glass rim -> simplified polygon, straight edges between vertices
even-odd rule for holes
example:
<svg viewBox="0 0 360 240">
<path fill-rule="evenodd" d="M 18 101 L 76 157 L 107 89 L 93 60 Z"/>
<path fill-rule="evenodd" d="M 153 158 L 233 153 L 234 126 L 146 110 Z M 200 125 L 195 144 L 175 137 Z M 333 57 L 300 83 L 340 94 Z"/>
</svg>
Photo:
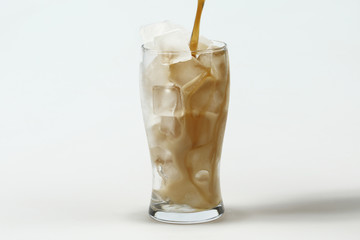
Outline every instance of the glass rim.
<svg viewBox="0 0 360 240">
<path fill-rule="evenodd" d="M 162 54 L 187 53 L 211 53 L 215 52 L 226 51 L 227 49 L 227 45 L 225 42 L 216 40 L 210 40 L 214 43 L 219 45 L 221 46 L 214 46 L 213 48 L 209 49 L 204 49 L 192 51 L 177 50 L 173 51 L 174 50 L 170 51 L 166 50 L 166 51 L 159 50 L 147 47 L 143 43 L 141 46 L 143 52 L 153 52 L 158 54 Z"/>
</svg>

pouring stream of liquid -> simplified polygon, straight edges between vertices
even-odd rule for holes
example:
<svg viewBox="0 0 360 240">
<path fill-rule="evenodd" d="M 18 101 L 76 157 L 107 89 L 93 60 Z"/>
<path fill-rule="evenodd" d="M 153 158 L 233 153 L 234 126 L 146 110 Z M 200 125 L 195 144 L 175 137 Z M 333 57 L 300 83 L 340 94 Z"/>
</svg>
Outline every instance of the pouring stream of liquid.
<svg viewBox="0 0 360 240">
<path fill-rule="evenodd" d="M 197 9 L 196 16 L 194 24 L 190 42 L 189 46 L 193 56 L 195 57 L 196 55 L 195 51 L 197 50 L 198 46 L 199 36 L 199 32 L 200 22 L 202 11 L 204 6 L 205 0 L 198 0 L 198 4 Z"/>
</svg>

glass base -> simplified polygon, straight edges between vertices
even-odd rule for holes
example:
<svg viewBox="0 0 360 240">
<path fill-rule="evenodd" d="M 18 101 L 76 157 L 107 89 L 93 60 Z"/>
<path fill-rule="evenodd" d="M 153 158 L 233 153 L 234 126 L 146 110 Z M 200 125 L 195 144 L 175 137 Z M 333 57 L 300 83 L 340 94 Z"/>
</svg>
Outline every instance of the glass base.
<svg viewBox="0 0 360 240">
<path fill-rule="evenodd" d="M 188 213 L 185 209 L 185 212 L 178 212 L 184 206 L 174 205 L 168 205 L 170 204 L 154 207 L 150 206 L 149 213 L 150 217 L 158 221 L 167 223 L 182 224 L 192 224 L 208 222 L 215 220 L 219 218 L 223 215 L 224 211 L 223 203 L 221 201 L 220 204 L 215 207 L 214 208 L 200 211 L 190 211 L 188 208 Z M 171 211 L 172 208 L 175 211 Z"/>
</svg>

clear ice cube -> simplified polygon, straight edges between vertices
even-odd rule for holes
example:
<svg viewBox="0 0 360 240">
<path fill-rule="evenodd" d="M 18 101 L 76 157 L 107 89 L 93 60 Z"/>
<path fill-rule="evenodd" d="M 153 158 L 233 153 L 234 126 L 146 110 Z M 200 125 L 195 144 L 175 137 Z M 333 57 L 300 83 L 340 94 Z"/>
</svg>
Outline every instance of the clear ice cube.
<svg viewBox="0 0 360 240">
<path fill-rule="evenodd" d="M 187 31 L 179 29 L 173 30 L 175 31 L 168 32 L 162 35 L 155 37 L 154 42 L 154 48 L 162 52 L 161 55 L 163 63 L 172 64 L 184 61 L 191 59 L 191 54 L 188 42 L 190 37 L 189 33 Z"/>
<path fill-rule="evenodd" d="M 153 89 L 153 111 L 155 115 L 169 117 L 178 117 L 182 115 L 183 113 L 183 109 L 180 91 L 179 87 L 173 86 L 154 86 Z"/>
<path fill-rule="evenodd" d="M 140 29 L 140 34 L 143 40 L 145 48 L 153 49 L 163 53 L 160 55 L 164 64 L 171 64 L 183 61 L 187 61 L 191 58 L 191 54 L 189 46 L 190 32 L 184 28 L 178 25 L 172 23 L 168 21 L 163 21 L 163 22 L 147 25 Z"/>
<path fill-rule="evenodd" d="M 211 74 L 218 80 L 226 80 L 228 75 L 227 68 L 226 63 L 227 65 L 227 55 L 222 51 L 216 52 L 216 51 L 212 53 L 203 53 L 198 56 L 198 61 L 204 66 L 211 69 Z"/>
<path fill-rule="evenodd" d="M 149 147 L 152 148 L 159 146 L 163 146 L 162 145 L 166 140 L 166 135 L 165 135 L 161 132 L 160 131 L 160 127 L 161 117 L 157 116 L 154 116 L 150 118 L 154 122 L 151 124 L 144 123 L 148 125 L 147 130 L 147 135 L 148 139 Z"/>
<path fill-rule="evenodd" d="M 204 52 L 206 53 L 201 53 L 197 58 L 198 61 L 204 66 L 208 68 L 211 68 L 212 66 L 212 53 L 210 53 Z"/>
<path fill-rule="evenodd" d="M 216 92 L 215 86 L 215 82 L 213 78 L 211 77 L 206 77 L 202 84 L 201 84 L 193 94 L 191 100 L 191 108 L 196 111 L 204 111 L 208 108 L 211 103 L 215 90 Z"/>
<path fill-rule="evenodd" d="M 182 29 L 184 28 L 180 26 L 172 23 L 170 21 L 166 20 L 161 22 L 150 24 L 143 26 L 140 29 L 140 35 L 142 39 L 144 44 L 148 43 L 153 42 L 155 37 L 162 35 L 168 32 L 173 31 L 177 29 Z"/>
<path fill-rule="evenodd" d="M 162 63 L 162 60 L 160 56 L 158 56 L 154 58 L 154 59 L 147 67 L 144 76 L 145 80 L 150 84 L 163 85 L 172 85 L 172 84 L 169 80 L 170 73 L 169 66 Z"/>
<path fill-rule="evenodd" d="M 205 50 L 209 48 L 212 44 L 212 41 L 211 41 L 206 38 L 202 36 L 200 36 L 199 39 L 198 46 L 198 50 Z"/>
<path fill-rule="evenodd" d="M 154 147 L 150 149 L 151 157 L 151 158 L 155 164 L 163 164 L 164 162 L 168 162 L 172 161 L 172 156 L 171 152 L 167 150 L 160 147 Z"/>
<path fill-rule="evenodd" d="M 196 90 L 193 94 L 191 100 L 190 105 L 194 113 L 195 112 L 203 112 L 205 111 L 210 112 L 217 113 L 221 110 L 221 105 L 224 104 L 225 99 L 225 95 L 223 89 L 225 85 L 224 83 L 220 83 L 215 80 L 214 77 L 206 77 L 202 84 Z"/>
<path fill-rule="evenodd" d="M 168 137 L 173 137 L 175 138 L 179 136 L 181 132 L 181 127 L 180 123 L 178 119 L 174 117 L 161 117 L 160 130 L 160 131 Z"/>
<path fill-rule="evenodd" d="M 154 109 L 153 105 L 153 101 L 151 101 L 153 97 L 153 85 L 159 85 L 168 86 L 174 84 L 168 80 L 170 72 L 169 70 L 169 66 L 161 63 L 161 58 L 157 56 L 151 60 L 147 62 L 143 62 L 141 66 L 142 70 L 142 74 L 140 87 L 141 95 L 141 101 L 145 125 L 148 127 L 160 122 L 160 118 L 158 117 L 152 116 L 153 110 Z"/>
<path fill-rule="evenodd" d="M 180 62 L 175 64 L 170 65 L 170 80 L 176 84 L 180 86 L 183 86 L 189 82 L 190 82 L 195 79 L 203 77 L 208 73 L 208 70 L 201 64 L 200 64 L 198 60 L 192 57 L 190 60 L 184 62 Z"/>
<path fill-rule="evenodd" d="M 173 157 L 171 152 L 167 150 L 160 147 L 155 147 L 150 149 L 151 157 L 153 163 L 156 167 L 158 173 L 161 178 L 165 181 L 164 183 L 166 184 L 166 180 L 169 179 L 174 180 L 178 178 L 178 172 L 174 160 L 173 162 Z"/>
</svg>

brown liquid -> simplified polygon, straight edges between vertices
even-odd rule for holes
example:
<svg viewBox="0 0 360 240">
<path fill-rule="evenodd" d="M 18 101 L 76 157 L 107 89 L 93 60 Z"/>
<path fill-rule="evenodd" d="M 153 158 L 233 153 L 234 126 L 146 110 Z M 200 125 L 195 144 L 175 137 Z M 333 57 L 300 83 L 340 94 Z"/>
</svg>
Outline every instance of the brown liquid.
<svg viewBox="0 0 360 240">
<path fill-rule="evenodd" d="M 200 26 L 200 22 L 202 11 L 204 6 L 205 0 L 198 0 L 198 4 L 197 9 L 195 20 L 192 33 L 190 42 L 189 46 L 191 51 L 192 51 L 192 56 L 194 56 L 195 58 L 196 54 L 194 52 L 196 51 L 198 47 L 199 35 L 200 29 L 199 31 Z"/>
</svg>

